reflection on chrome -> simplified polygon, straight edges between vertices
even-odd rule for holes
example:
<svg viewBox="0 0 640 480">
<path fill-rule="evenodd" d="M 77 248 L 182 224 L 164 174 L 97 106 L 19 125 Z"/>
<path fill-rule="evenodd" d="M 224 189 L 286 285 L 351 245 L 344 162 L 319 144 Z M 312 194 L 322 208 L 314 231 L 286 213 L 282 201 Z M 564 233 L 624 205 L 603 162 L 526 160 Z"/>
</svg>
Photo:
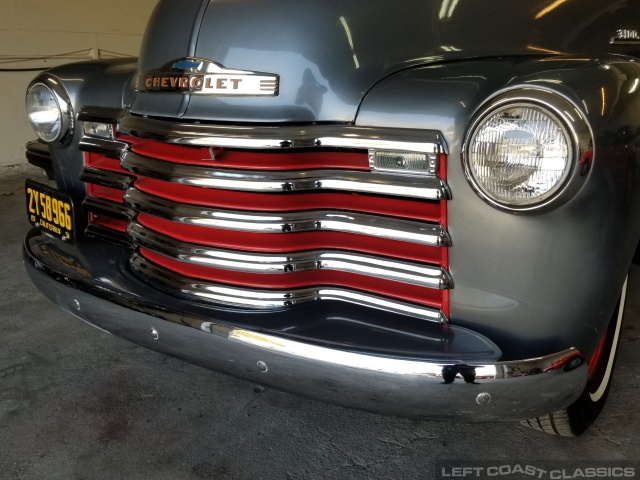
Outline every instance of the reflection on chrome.
<svg viewBox="0 0 640 480">
<path fill-rule="evenodd" d="M 84 182 L 105 186 L 111 188 L 119 189 L 123 190 L 129 187 L 132 182 L 133 182 L 134 178 L 128 175 L 116 172 L 89 167 L 84 167 L 80 176 L 80 180 Z"/>
<path fill-rule="evenodd" d="M 237 329 L 232 331 L 229 336 L 230 340 L 236 341 L 252 345 L 259 348 L 288 354 L 296 357 L 353 368 L 397 375 L 417 375 L 434 378 L 441 376 L 441 369 L 439 365 L 425 362 L 385 358 L 371 355 L 365 355 L 311 345 L 250 331 Z"/>
<path fill-rule="evenodd" d="M 337 250 L 319 250 L 274 254 L 248 253 L 194 244 L 184 243 L 146 228 L 137 222 L 132 222 L 128 228 L 128 235 L 133 242 L 145 248 L 177 260 L 190 263 L 247 272 L 272 273 L 284 273 L 323 269 L 343 271 L 438 289 L 451 288 L 452 281 L 446 271 L 439 267 L 366 255 L 345 252 Z"/>
<path fill-rule="evenodd" d="M 182 294 L 219 304 L 244 308 L 265 309 L 277 309 L 314 301 L 322 301 L 331 300 L 342 301 L 404 315 L 408 315 L 425 320 L 441 323 L 447 323 L 447 319 L 443 312 L 439 310 L 410 303 L 397 301 L 380 296 L 376 296 L 345 288 L 329 288 L 321 286 L 283 290 L 250 289 L 237 287 L 195 279 L 180 276 L 149 261 L 139 254 L 134 253 L 131 258 L 131 266 L 135 271 L 154 282 L 172 290 L 181 292 Z"/>
<path fill-rule="evenodd" d="M 447 146 L 439 132 L 431 130 L 367 127 L 344 125 L 272 126 L 242 126 L 187 123 L 178 123 L 129 115 L 126 115 L 119 126 L 119 131 L 143 138 L 149 138 L 166 142 L 198 146 L 203 146 L 270 149 L 292 148 L 328 147 L 343 148 L 384 149 L 430 153 L 447 153 Z"/>
<path fill-rule="evenodd" d="M 84 134 L 79 143 L 79 149 L 82 151 L 99 153 L 111 158 L 120 158 L 128 148 L 128 144 L 123 142 L 90 136 Z"/>
<path fill-rule="evenodd" d="M 95 197 L 87 196 L 83 202 L 83 207 L 87 210 L 94 213 L 103 214 L 125 220 L 130 220 L 134 217 L 135 213 L 133 210 L 121 204 L 105 199 Z"/>
<path fill-rule="evenodd" d="M 181 204 L 139 191 L 134 188 L 128 188 L 123 195 L 125 204 L 136 210 L 177 222 L 214 228 L 266 233 L 284 233 L 314 231 L 332 231 L 374 236 L 384 238 L 433 246 L 446 246 L 450 244 L 448 234 L 441 225 L 426 222 L 389 218 L 359 213 L 324 210 L 314 210 L 277 214 L 247 213 L 233 210 L 215 210 L 202 206 Z"/>
<path fill-rule="evenodd" d="M 580 354 L 574 347 L 559 353 L 543 357 L 511 362 L 488 363 L 479 365 L 453 364 L 442 364 L 436 363 L 375 356 L 343 351 L 307 344 L 247 330 L 235 329 L 229 335 L 229 339 L 252 345 L 259 348 L 278 352 L 296 357 L 358 369 L 398 375 L 422 376 L 428 378 L 442 378 L 444 384 L 447 374 L 442 371 L 451 368 L 458 371 L 466 369 L 475 372 L 475 378 L 479 384 L 483 380 L 491 380 L 529 376 L 549 372 L 548 367 L 564 360 Z"/>
<path fill-rule="evenodd" d="M 178 164 L 141 156 L 129 151 L 122 156 L 121 166 L 126 170 L 148 177 L 181 184 L 203 187 L 244 191 L 267 192 L 278 192 L 320 190 L 334 190 L 402 196 L 435 200 L 448 199 L 448 188 L 442 180 L 433 176 L 419 178 L 398 174 L 340 170 L 306 170 L 279 172 L 224 169 L 215 169 L 208 167 Z"/>
</svg>

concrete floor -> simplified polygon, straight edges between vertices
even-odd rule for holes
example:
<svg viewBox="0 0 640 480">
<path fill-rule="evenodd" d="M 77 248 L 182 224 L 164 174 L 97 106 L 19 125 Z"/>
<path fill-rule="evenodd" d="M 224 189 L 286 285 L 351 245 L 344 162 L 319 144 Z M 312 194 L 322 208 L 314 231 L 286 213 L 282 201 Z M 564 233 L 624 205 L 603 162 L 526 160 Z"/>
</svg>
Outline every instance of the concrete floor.
<svg viewBox="0 0 640 480">
<path fill-rule="evenodd" d="M 215 478 L 262 479 L 377 479 L 432 478 L 436 460 L 482 460 L 520 462 L 561 460 L 590 461 L 597 460 L 640 461 L 640 367 L 640 269 L 634 267 L 616 370 L 610 397 L 598 423 L 579 439 L 556 438 L 511 423 L 474 425 L 427 422 L 384 417 L 324 404 L 240 381 L 169 358 L 96 330 L 57 308 L 37 292 L 28 280 L 22 266 L 21 241 L 28 227 L 24 211 L 23 178 L 41 178 L 40 171 L 28 166 L 0 168 L 0 241 L 2 245 L 0 303 L 0 479 L 128 479 L 179 480 Z"/>
</svg>

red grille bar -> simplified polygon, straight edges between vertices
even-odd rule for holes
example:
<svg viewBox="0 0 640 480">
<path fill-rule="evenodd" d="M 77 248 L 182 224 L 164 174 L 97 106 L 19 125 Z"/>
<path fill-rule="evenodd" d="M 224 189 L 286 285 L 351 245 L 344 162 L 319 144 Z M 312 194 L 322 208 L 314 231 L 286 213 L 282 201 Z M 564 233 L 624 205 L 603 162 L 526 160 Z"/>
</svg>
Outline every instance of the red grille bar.
<svg viewBox="0 0 640 480">
<path fill-rule="evenodd" d="M 122 203 L 123 199 L 122 197 L 123 193 L 122 190 L 117 189 L 93 184 L 88 184 L 87 189 L 87 194 L 91 196 L 108 200 L 118 203 Z"/>
<path fill-rule="evenodd" d="M 120 167 L 120 163 L 118 159 L 110 158 L 104 156 L 100 154 L 91 152 L 85 152 L 85 165 L 96 168 L 97 169 L 111 171 L 126 174 L 130 173 Z"/>
<path fill-rule="evenodd" d="M 122 233 L 126 232 L 128 224 L 126 221 L 120 220 L 103 215 L 99 214 L 89 213 L 89 222 L 94 225 L 104 228 Z"/>
</svg>

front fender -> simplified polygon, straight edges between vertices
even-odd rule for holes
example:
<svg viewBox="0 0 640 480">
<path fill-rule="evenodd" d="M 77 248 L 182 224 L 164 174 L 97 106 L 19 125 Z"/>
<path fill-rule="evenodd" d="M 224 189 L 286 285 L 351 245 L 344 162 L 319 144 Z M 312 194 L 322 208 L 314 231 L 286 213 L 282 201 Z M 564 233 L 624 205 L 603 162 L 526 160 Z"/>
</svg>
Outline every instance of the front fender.
<svg viewBox="0 0 640 480">
<path fill-rule="evenodd" d="M 447 179 L 453 196 L 448 203 L 448 228 L 453 242 L 449 252 L 450 270 L 454 284 L 450 297 L 450 322 L 481 332 L 497 343 L 508 358 L 524 355 L 543 355 L 572 345 L 588 354 L 593 351 L 611 316 L 640 235 L 639 195 L 638 190 L 640 171 L 638 152 L 640 125 L 640 65 L 626 56 L 601 59 L 555 57 L 542 59 L 504 59 L 476 60 L 436 65 L 407 70 L 380 81 L 366 96 L 359 110 L 356 125 L 435 129 L 441 131 L 449 146 Z M 567 202 L 543 213 L 518 215 L 498 210 L 480 199 L 465 178 L 461 160 L 463 142 L 469 125 L 480 108 L 493 97 L 507 90 L 533 87 L 552 91 L 570 101 L 582 115 L 593 133 L 594 158 L 591 170 L 581 189 Z"/>
<path fill-rule="evenodd" d="M 34 82 L 44 77 L 49 77 L 60 84 L 67 93 L 71 104 L 75 122 L 74 130 L 71 139 L 63 144 L 50 144 L 49 149 L 51 154 L 54 174 L 58 187 L 71 195 L 78 205 L 86 196 L 86 184 L 78 179 L 83 165 L 83 154 L 77 147 L 82 135 L 82 126 L 77 120 L 77 115 L 82 107 L 88 105 L 95 107 L 128 108 L 133 100 L 133 80 L 137 67 L 137 58 L 127 58 L 81 62 L 55 67 L 44 72 L 34 79 Z"/>
</svg>

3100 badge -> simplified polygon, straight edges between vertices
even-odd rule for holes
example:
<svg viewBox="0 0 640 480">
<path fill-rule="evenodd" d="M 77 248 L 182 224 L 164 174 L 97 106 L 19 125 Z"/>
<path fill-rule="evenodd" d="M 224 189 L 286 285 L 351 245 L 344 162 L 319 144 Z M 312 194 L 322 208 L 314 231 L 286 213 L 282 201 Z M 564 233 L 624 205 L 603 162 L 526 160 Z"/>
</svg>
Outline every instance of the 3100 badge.
<svg viewBox="0 0 640 480">
<path fill-rule="evenodd" d="M 43 231 L 47 233 L 58 237 L 65 241 L 73 242 L 75 237 L 75 230 L 73 208 L 73 204 L 70 196 L 51 187 L 31 180 L 26 180 L 25 185 L 27 208 L 29 222 Z"/>
</svg>

